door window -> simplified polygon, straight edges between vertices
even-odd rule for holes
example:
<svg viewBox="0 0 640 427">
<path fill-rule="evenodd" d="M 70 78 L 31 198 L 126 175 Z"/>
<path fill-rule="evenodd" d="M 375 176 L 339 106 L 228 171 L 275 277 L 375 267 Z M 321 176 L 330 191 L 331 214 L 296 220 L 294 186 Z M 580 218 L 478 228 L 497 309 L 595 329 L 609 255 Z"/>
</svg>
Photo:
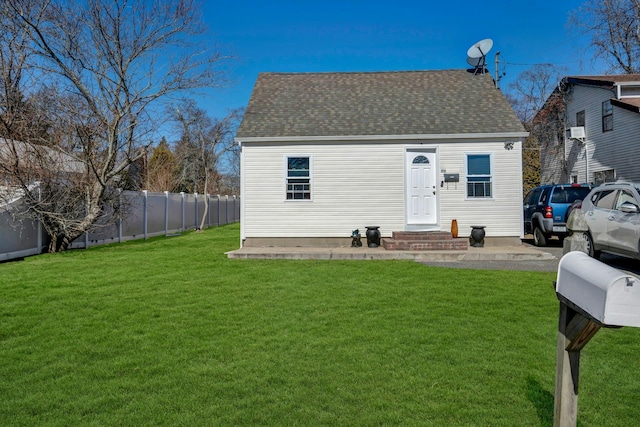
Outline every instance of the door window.
<svg viewBox="0 0 640 427">
<path fill-rule="evenodd" d="M 604 190 L 594 194 L 592 197 L 592 203 L 597 207 L 601 209 L 612 209 L 614 204 L 616 194 L 617 190 Z"/>
<path fill-rule="evenodd" d="M 631 203 L 637 206 L 639 204 L 638 203 L 632 193 L 627 190 L 621 190 L 621 191 L 617 199 L 615 207 L 616 210 L 620 210 L 620 206 L 625 203 Z"/>
<path fill-rule="evenodd" d="M 542 190 L 538 188 L 529 192 L 525 199 L 525 204 L 528 205 L 536 205 L 540 196 L 541 191 Z"/>
</svg>

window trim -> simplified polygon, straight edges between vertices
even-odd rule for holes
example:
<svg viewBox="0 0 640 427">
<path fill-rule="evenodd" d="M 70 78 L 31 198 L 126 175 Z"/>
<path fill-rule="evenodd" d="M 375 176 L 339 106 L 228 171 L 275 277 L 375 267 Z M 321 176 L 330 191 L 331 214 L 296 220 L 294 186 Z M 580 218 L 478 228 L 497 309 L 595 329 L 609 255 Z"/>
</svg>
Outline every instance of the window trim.
<svg viewBox="0 0 640 427">
<path fill-rule="evenodd" d="M 495 186 L 494 153 L 488 152 L 468 152 L 464 153 L 465 159 L 465 200 L 495 200 Z M 487 177 L 489 178 L 490 192 L 490 196 L 469 196 L 469 177 Z M 469 156 L 488 156 L 489 160 L 489 174 L 469 175 Z"/>
<path fill-rule="evenodd" d="M 283 197 L 285 202 L 309 202 L 313 201 L 313 197 L 314 193 L 313 188 L 313 156 L 309 154 L 286 154 L 284 157 L 284 193 Z M 288 189 L 289 183 L 289 179 L 300 179 L 300 177 L 289 177 L 289 166 L 288 166 L 290 158 L 308 158 L 309 162 L 309 184 L 309 198 L 288 198 L 289 191 Z"/>
<path fill-rule="evenodd" d="M 600 185 L 604 183 L 611 182 L 616 182 L 616 169 L 605 169 L 607 170 L 595 171 L 593 173 L 593 181 L 596 185 Z"/>
</svg>

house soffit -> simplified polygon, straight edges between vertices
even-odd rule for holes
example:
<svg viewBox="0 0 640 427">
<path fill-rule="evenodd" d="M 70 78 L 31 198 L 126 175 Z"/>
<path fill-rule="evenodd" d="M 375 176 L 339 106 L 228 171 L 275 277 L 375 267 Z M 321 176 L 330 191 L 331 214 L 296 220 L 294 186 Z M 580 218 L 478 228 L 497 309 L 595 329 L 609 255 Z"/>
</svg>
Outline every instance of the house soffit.
<svg viewBox="0 0 640 427">
<path fill-rule="evenodd" d="M 235 138 L 236 142 L 241 144 L 248 143 L 259 143 L 288 142 L 307 143 L 360 142 L 375 143 L 402 142 L 413 141 L 417 143 L 424 141 L 425 142 L 441 141 L 446 142 L 486 142 L 490 141 L 499 142 L 503 142 L 507 140 L 519 140 L 528 136 L 530 132 L 506 132 L 502 133 L 478 133 L 456 134 L 429 134 L 407 135 L 355 135 L 333 136 L 304 136 L 282 137 L 239 137 Z"/>
</svg>

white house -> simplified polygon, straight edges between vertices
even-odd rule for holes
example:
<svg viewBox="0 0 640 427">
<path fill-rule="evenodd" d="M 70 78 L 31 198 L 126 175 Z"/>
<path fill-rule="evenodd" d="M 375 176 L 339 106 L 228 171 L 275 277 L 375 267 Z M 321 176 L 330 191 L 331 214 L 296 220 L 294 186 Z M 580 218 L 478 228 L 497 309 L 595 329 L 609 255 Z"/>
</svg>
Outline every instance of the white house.
<svg viewBox="0 0 640 427">
<path fill-rule="evenodd" d="M 564 116 L 560 128 L 564 128 L 564 134 L 560 131 L 557 137 L 543 139 L 542 162 L 542 171 L 543 182 L 588 182 L 597 184 L 619 180 L 640 182 L 640 143 L 637 136 L 640 131 L 640 73 L 627 75 L 579 76 L 565 77 L 536 117 L 546 118 L 545 113 L 553 103 L 553 99 L 561 99 L 564 109 Z M 561 154 L 558 161 L 545 161 L 545 156 L 555 152 Z"/>
<path fill-rule="evenodd" d="M 243 246 L 288 245 L 349 245 L 352 231 L 357 228 L 363 233 L 366 226 L 378 226 L 383 239 L 398 231 L 451 231 L 452 220 L 457 219 L 460 238 L 469 236 L 472 225 L 485 225 L 487 240 L 522 238 L 522 183 L 521 140 L 528 135 L 500 90 L 496 89 L 489 74 L 475 74 L 466 70 L 434 71 L 325 73 L 263 73 L 259 75 L 236 138 L 241 148 L 241 238 Z"/>
</svg>

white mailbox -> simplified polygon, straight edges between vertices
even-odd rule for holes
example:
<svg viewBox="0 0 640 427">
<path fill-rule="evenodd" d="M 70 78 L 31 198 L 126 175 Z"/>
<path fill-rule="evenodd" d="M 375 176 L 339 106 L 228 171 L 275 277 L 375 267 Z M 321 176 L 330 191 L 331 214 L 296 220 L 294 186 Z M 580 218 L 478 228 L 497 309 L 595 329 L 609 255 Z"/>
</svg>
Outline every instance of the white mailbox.
<svg viewBox="0 0 640 427">
<path fill-rule="evenodd" d="M 606 326 L 629 326 L 640 327 L 640 280 L 636 277 L 622 272 L 590 257 L 586 253 L 574 251 L 567 254 L 560 260 L 556 285 L 556 291 L 560 299 L 569 305 L 575 306 L 597 322 Z"/>
</svg>

